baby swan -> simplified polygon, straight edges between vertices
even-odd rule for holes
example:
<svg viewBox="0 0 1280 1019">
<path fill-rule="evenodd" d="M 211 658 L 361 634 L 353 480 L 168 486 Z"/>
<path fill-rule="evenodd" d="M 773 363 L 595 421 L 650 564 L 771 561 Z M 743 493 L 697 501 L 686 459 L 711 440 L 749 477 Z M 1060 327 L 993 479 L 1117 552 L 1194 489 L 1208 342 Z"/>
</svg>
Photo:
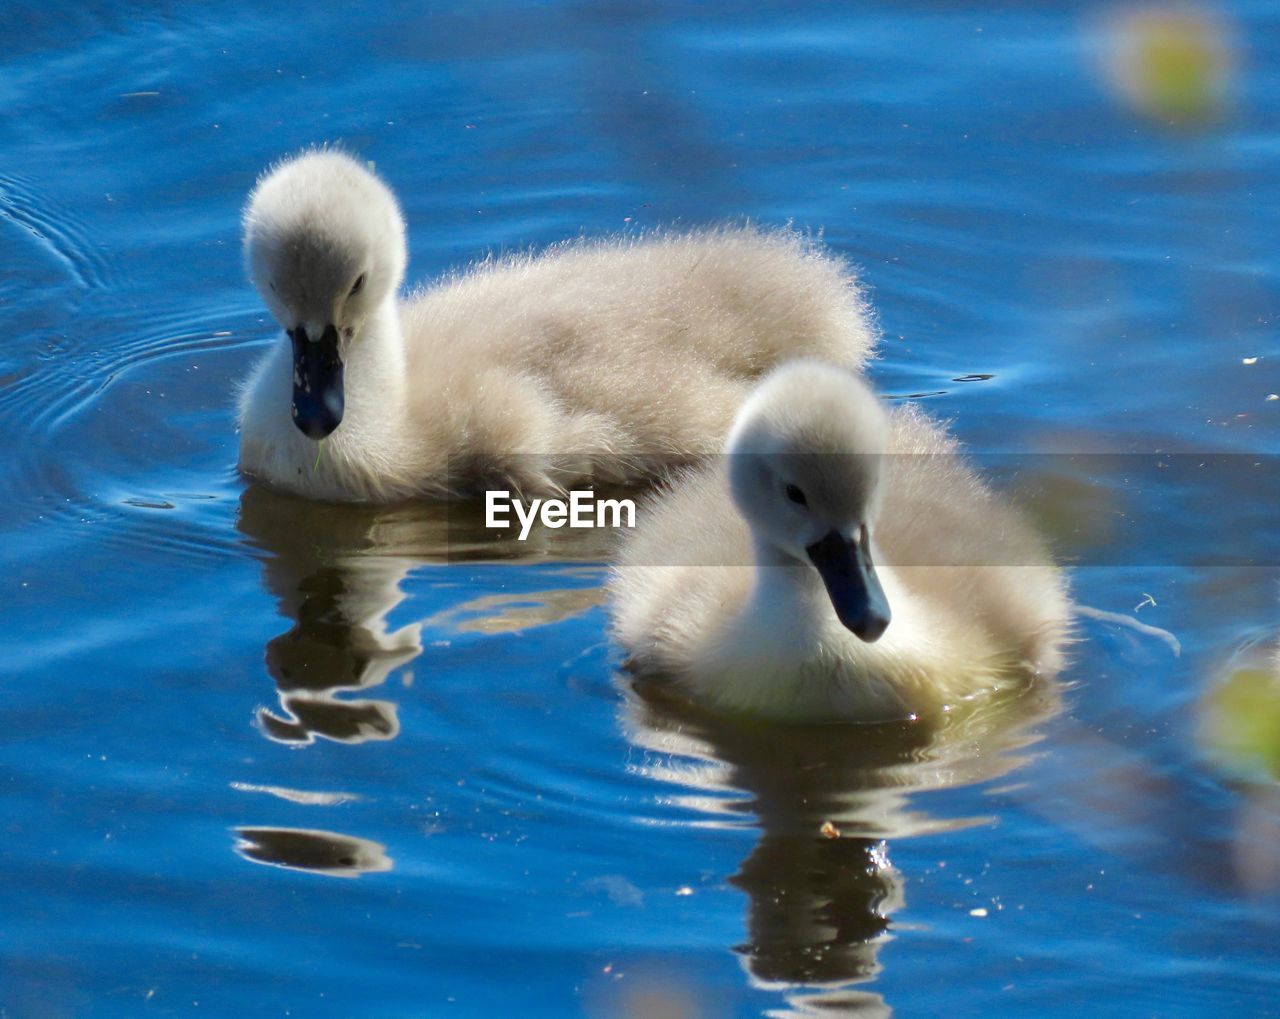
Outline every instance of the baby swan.
<svg viewBox="0 0 1280 1019">
<path fill-rule="evenodd" d="M 800 721 L 876 721 L 935 714 L 956 701 L 1059 668 L 1070 609 L 1063 580 L 1036 534 L 980 481 L 944 430 L 911 406 L 887 411 L 864 383 L 844 368 L 798 361 L 773 370 L 741 408 L 727 442 L 725 457 L 681 480 L 639 514 L 610 581 L 615 632 L 634 672 L 674 683 L 688 698 L 720 710 Z"/>
<path fill-rule="evenodd" d="M 758 376 L 783 359 L 809 355 L 857 368 L 874 342 L 869 316 L 848 268 L 791 232 L 745 228 L 557 246 L 542 254 L 487 261 L 402 300 L 397 297 L 407 261 L 404 224 L 392 192 L 362 164 L 336 151 L 313 151 L 282 163 L 259 180 L 244 219 L 246 267 L 271 313 L 288 336 L 269 351 L 246 386 L 240 404 L 240 468 L 253 478 L 308 497 L 336 501 L 381 501 L 464 492 L 502 481 L 526 492 L 559 488 L 579 477 L 624 483 L 649 477 L 673 462 L 718 452 L 736 409 Z"/>
</svg>

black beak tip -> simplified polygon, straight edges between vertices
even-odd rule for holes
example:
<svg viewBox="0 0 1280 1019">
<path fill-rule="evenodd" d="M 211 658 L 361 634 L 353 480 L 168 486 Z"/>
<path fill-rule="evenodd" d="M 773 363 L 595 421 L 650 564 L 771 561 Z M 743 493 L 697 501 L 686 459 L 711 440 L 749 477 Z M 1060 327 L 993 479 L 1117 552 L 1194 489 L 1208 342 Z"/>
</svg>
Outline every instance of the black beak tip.
<svg viewBox="0 0 1280 1019">
<path fill-rule="evenodd" d="M 880 639 L 888 628 L 891 618 L 888 613 L 870 612 L 860 619 L 845 625 L 861 640 L 866 643 L 874 643 Z"/>
<path fill-rule="evenodd" d="M 301 416 L 295 413 L 293 417 L 294 424 L 307 438 L 317 441 L 325 438 L 335 430 L 340 422 L 340 419 L 329 416 Z"/>
</svg>

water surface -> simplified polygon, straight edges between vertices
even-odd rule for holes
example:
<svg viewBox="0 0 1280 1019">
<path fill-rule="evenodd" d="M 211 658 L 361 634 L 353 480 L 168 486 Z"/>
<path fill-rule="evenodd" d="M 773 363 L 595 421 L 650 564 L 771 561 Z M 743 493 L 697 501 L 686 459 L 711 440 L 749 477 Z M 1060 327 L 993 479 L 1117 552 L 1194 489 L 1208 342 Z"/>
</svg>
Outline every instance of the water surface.
<svg viewBox="0 0 1280 1019">
<path fill-rule="evenodd" d="M 1275 786 L 1225 770 L 1199 747 L 1200 705 L 1238 651 L 1264 647 L 1276 623 L 1274 503 L 1239 470 L 1230 484 L 1095 474 L 1065 454 L 1169 451 L 1273 457 L 1280 449 L 1276 329 L 1280 30 L 1273 4 L 1242 0 L 1212 9 L 1231 54 L 1223 103 L 1205 119 L 1169 127 L 1108 84 L 1106 9 L 1072 3 L 961 10 L 938 5 L 484 3 L 356 11 L 316 5 L 276 12 L 233 0 L 196 6 L 59 6 L 6 11 L 0 132 L 1 349 L 0 563 L 4 570 L 0 1008 L 14 1016 L 173 1014 L 727 1016 L 832 1014 L 1259 1015 L 1278 1012 Z M 438 507 L 312 507 L 245 487 L 234 473 L 236 383 L 277 334 L 239 268 L 238 213 L 258 171 L 282 155 L 319 141 L 340 142 L 373 162 L 399 192 L 411 233 L 410 279 L 425 280 L 477 257 L 578 236 L 748 219 L 813 231 L 862 270 L 886 333 L 874 380 L 890 395 L 922 401 L 980 453 L 1037 454 L 1034 471 L 991 460 L 1001 483 L 1032 503 L 1072 558 L 1079 601 L 1174 632 L 1183 652 L 1128 628 L 1087 620 L 1065 676 L 926 739 L 910 729 L 810 732 L 725 724 L 642 701 L 619 676 L 601 599 L 603 548 L 561 539 L 454 550 Z"/>
</svg>

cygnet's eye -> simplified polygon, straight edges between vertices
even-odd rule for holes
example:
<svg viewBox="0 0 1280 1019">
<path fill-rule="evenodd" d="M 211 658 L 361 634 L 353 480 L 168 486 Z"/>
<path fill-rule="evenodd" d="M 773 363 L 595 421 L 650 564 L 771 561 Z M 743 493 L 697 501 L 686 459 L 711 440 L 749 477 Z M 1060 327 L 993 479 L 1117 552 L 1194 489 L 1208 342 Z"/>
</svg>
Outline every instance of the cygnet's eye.
<svg viewBox="0 0 1280 1019">
<path fill-rule="evenodd" d="M 269 281 L 269 289 L 274 293 L 278 290 L 274 281 Z"/>
<path fill-rule="evenodd" d="M 806 508 L 808 507 L 807 499 L 803 491 L 797 486 L 793 484 L 786 484 L 785 493 L 788 499 L 794 503 Z"/>
<path fill-rule="evenodd" d="M 361 273 L 355 281 L 350 291 L 349 296 L 354 296 L 363 288 L 367 274 Z"/>
</svg>

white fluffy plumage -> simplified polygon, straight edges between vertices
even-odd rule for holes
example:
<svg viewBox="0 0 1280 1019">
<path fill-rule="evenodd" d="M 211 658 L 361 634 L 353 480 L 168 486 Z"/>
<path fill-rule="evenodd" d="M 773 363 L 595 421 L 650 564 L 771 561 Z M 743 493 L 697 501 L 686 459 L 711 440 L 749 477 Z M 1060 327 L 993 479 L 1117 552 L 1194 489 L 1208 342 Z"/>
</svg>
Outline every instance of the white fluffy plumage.
<svg viewBox="0 0 1280 1019">
<path fill-rule="evenodd" d="M 611 577 L 612 626 L 635 672 L 674 683 L 687 698 L 718 710 L 806 721 L 887 719 L 933 714 L 963 699 L 1059 668 L 1071 611 L 1063 578 L 1036 533 L 980 480 L 943 428 L 910 405 L 887 411 L 866 384 L 844 369 L 808 361 L 781 366 L 765 378 L 740 411 L 723 458 L 685 475 L 641 509 Z M 835 532 L 854 549 L 863 538 L 891 616 L 886 629 L 873 626 L 869 641 L 856 636 L 836 615 L 835 598 L 808 550 Z"/>
<path fill-rule="evenodd" d="M 250 197 L 244 219 L 247 270 L 277 322 L 287 331 L 302 326 L 313 340 L 332 324 L 345 370 L 345 412 L 321 449 L 290 420 L 295 367 L 288 340 L 273 345 L 244 388 L 240 404 L 240 468 L 256 480 L 315 499 L 376 502 L 473 490 L 500 480 L 527 492 L 562 488 L 577 478 L 623 483 L 650 477 L 672 463 L 718 451 L 736 409 L 758 376 L 787 357 L 811 356 L 858 368 L 876 339 L 868 309 L 847 266 L 793 232 L 745 227 L 562 244 L 539 254 L 486 260 L 402 299 L 398 295 L 407 259 L 403 220 L 391 191 L 363 165 L 338 151 L 310 151 L 265 173 Z"/>
</svg>

